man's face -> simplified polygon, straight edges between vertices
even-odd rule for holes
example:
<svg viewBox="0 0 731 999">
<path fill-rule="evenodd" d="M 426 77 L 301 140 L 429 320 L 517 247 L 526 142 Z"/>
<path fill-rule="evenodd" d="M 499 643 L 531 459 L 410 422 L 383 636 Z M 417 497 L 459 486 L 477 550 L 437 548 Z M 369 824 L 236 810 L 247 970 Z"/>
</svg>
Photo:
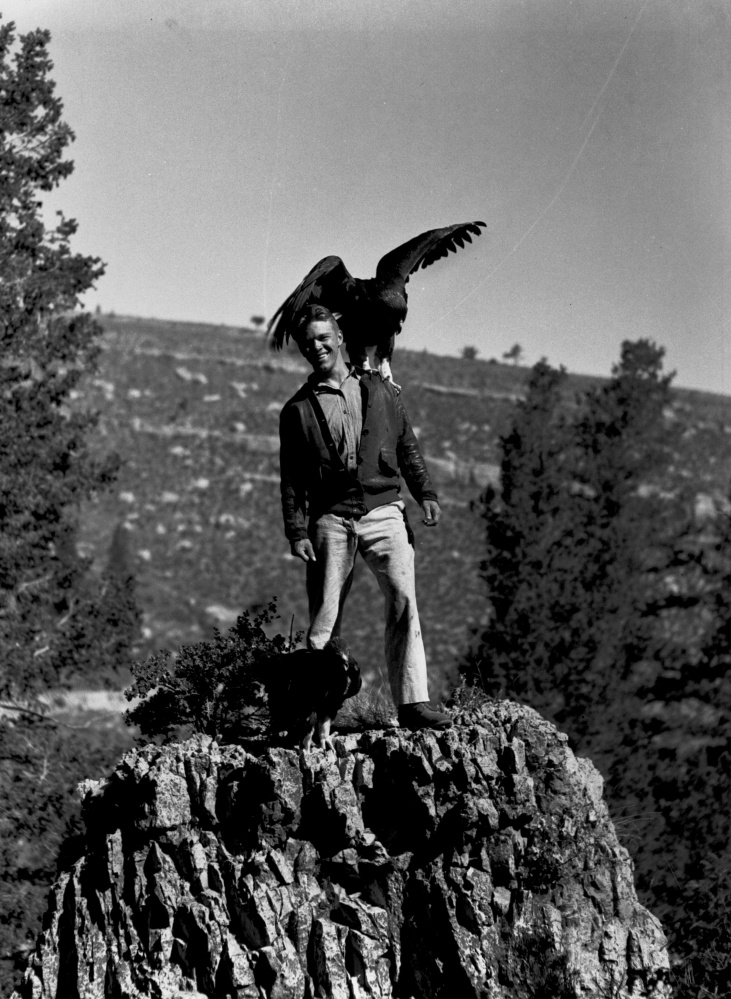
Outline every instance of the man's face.
<svg viewBox="0 0 731 999">
<path fill-rule="evenodd" d="M 338 362 L 340 347 L 343 340 L 342 333 L 328 320 L 317 320 L 310 323 L 297 340 L 299 350 L 318 375 L 328 376 Z"/>
</svg>

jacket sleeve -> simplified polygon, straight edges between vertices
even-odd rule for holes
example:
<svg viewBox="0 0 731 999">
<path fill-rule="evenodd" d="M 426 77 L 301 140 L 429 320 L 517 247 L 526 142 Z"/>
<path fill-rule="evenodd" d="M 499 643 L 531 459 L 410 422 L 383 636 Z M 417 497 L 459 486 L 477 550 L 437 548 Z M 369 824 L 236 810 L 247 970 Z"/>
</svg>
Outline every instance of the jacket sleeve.
<svg viewBox="0 0 731 999">
<path fill-rule="evenodd" d="M 280 480 L 282 509 L 285 535 L 290 543 L 307 538 L 306 517 L 306 481 L 301 459 L 304 453 L 302 429 L 298 411 L 294 405 L 286 405 L 280 415 Z"/>
<path fill-rule="evenodd" d="M 415 500 L 420 504 L 427 500 L 433 500 L 438 502 L 438 497 L 433 485 L 422 453 L 416 437 L 411 426 L 403 404 L 400 395 L 396 395 L 395 400 L 397 423 L 399 430 L 397 453 L 399 468 L 410 491 Z"/>
</svg>

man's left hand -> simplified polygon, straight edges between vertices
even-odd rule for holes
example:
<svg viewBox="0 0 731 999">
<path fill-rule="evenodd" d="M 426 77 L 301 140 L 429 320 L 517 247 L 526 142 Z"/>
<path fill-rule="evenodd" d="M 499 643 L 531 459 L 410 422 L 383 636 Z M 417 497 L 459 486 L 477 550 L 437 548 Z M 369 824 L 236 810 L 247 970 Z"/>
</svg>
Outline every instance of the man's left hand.
<svg viewBox="0 0 731 999">
<path fill-rule="evenodd" d="M 426 500 L 421 504 L 424 515 L 423 523 L 427 526 L 434 527 L 438 524 L 441 516 L 441 509 L 438 502 L 434 500 Z"/>
</svg>

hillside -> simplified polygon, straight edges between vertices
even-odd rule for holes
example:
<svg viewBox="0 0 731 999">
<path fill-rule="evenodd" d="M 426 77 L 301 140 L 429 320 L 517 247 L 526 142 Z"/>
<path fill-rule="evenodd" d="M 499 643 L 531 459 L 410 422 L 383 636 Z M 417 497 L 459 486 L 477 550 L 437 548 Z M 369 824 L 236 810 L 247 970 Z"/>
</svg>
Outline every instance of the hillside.
<svg viewBox="0 0 731 999">
<path fill-rule="evenodd" d="M 309 371 L 297 353 L 272 354 L 266 349 L 263 333 L 248 329 L 104 316 L 104 346 L 99 374 L 87 385 L 76 403 L 100 409 L 99 448 L 117 450 L 125 461 L 115 491 L 84 512 L 82 545 L 101 568 L 115 526 L 122 522 L 129 530 L 129 554 L 138 580 L 145 635 L 141 653 L 165 646 L 172 648 L 207 637 L 216 622 L 224 626 L 241 610 L 278 596 L 282 630 L 307 626 L 303 565 L 291 557 L 282 532 L 278 486 L 278 413 Z M 486 611 L 478 567 L 483 545 L 480 519 L 470 506 L 485 485 L 499 480 L 499 436 L 506 431 L 515 400 L 520 398 L 529 370 L 481 360 L 471 361 L 399 349 L 394 364 L 395 378 L 404 386 L 404 400 L 438 486 L 445 514 L 437 531 L 422 527 L 416 505 L 409 499 L 408 511 L 417 536 L 417 580 L 423 628 L 435 695 Z M 682 449 L 658 487 L 667 492 L 690 489 L 700 515 L 708 512 L 726 496 L 731 455 L 731 398 L 679 389 L 667 418 L 679 423 Z M 366 673 L 383 677 L 381 596 L 369 572 L 360 565 L 346 614 L 345 633 Z M 601 380 L 571 375 L 565 393 L 566 406 L 573 406 L 576 393 Z"/>
</svg>

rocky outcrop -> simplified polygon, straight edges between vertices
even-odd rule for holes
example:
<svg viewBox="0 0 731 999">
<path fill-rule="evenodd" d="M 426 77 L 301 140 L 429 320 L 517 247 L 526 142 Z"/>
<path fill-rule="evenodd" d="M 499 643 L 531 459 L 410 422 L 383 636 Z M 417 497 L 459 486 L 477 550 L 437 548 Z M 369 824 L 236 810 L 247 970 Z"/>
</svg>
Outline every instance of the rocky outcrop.
<svg viewBox="0 0 731 999">
<path fill-rule="evenodd" d="M 390 730 L 335 737 L 336 752 L 301 752 L 284 748 L 221 746 L 203 737 L 167 747 L 148 746 L 125 757 L 107 783 L 87 783 L 84 806 L 87 834 L 85 854 L 54 886 L 44 929 L 19 993 L 22 999 L 230 997 L 237 999 L 357 999 L 361 997 L 553 997 L 667 997 L 665 940 L 658 921 L 636 901 L 629 856 L 619 844 L 602 798 L 602 779 L 589 761 L 575 758 L 563 736 L 531 710 L 504 701 L 462 715 L 456 728 L 442 733 Z"/>
</svg>

